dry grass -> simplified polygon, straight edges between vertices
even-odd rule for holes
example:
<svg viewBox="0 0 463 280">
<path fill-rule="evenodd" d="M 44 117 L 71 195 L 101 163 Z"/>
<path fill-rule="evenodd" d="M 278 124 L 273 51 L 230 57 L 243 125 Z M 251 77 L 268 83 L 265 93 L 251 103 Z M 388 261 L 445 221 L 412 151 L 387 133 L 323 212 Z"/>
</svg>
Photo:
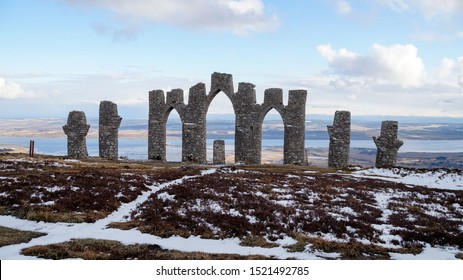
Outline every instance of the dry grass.
<svg viewBox="0 0 463 280">
<path fill-rule="evenodd" d="M 0 160 L 0 174 L 2 178 L 0 182 L 0 206 L 0 215 L 12 215 L 22 218 L 31 220 L 53 222 L 93 222 L 106 216 L 116 210 L 121 204 L 132 201 L 144 191 L 148 190 L 147 186 L 158 184 L 180 178 L 186 175 L 198 175 L 201 169 L 193 167 L 157 168 L 147 165 L 122 163 L 107 161 L 96 163 L 91 160 L 84 162 L 67 162 L 60 158 L 44 158 L 13 161 L 4 154 Z"/>
<path fill-rule="evenodd" d="M 268 247 L 274 242 L 287 236 L 320 236 L 320 239 L 300 240 L 296 244 L 287 247 L 287 251 L 304 252 L 309 244 L 312 249 L 328 252 L 339 252 L 342 259 L 389 259 L 389 253 L 398 253 L 419 254 L 425 242 L 435 246 L 453 246 L 463 249 L 462 234 L 458 227 L 462 225 L 463 215 L 451 205 L 463 205 L 463 192 L 410 187 L 402 184 L 368 179 L 358 179 L 332 174 L 304 174 L 297 170 L 291 173 L 271 171 L 249 170 L 224 169 L 210 175 L 189 179 L 154 194 L 133 212 L 129 223 L 116 225 L 120 228 L 137 228 L 144 232 L 164 237 L 175 235 L 186 237 L 193 235 L 205 238 L 229 238 L 238 237 L 243 241 L 241 245 Z M 392 212 L 387 220 L 383 220 L 383 213 L 374 195 L 380 192 L 392 194 L 387 208 Z M 384 232 L 373 225 L 389 225 L 394 226 L 390 233 L 398 237 L 386 247 L 381 237 Z M 435 215 L 425 210 L 431 205 L 437 205 L 445 210 L 445 215 Z M 323 241 L 325 235 L 333 236 L 341 241 Z M 391 246 L 395 249 L 385 249 Z"/>
<path fill-rule="evenodd" d="M 9 245 L 23 243 L 28 242 L 34 238 L 35 238 L 46 235 L 47 234 L 39 233 L 40 232 L 23 231 L 12 229 L 0 226 L 0 247 L 6 246 Z"/>
<path fill-rule="evenodd" d="M 177 236 L 188 237 L 192 235 L 210 239 L 239 238 L 242 246 L 276 247 L 279 240 L 290 236 L 298 242 L 285 248 L 290 252 L 313 252 L 338 253 L 341 259 L 390 259 L 390 253 L 419 254 L 426 243 L 435 246 L 451 246 L 463 250 L 463 234 L 461 230 L 463 223 L 463 192 L 412 187 L 401 184 L 371 179 L 359 179 L 331 173 L 335 170 L 301 166 L 268 166 L 256 166 L 224 167 L 211 174 L 188 179 L 178 184 L 169 186 L 153 194 L 133 211 L 128 222 L 110 224 L 109 226 L 125 230 L 136 228 L 143 232 L 163 237 Z M 150 185 L 155 185 L 181 178 L 187 175 L 198 175 L 204 167 L 140 162 L 119 162 L 90 159 L 83 162 L 70 163 L 61 158 L 43 158 L 30 161 L 9 161 L 0 155 L 0 213 L 33 220 L 57 222 L 91 222 L 104 217 L 117 209 L 121 203 L 132 201 Z M 48 246 L 38 249 L 47 251 L 47 258 L 61 258 L 61 250 L 67 251 L 71 245 L 78 249 L 82 241 Z M 151 254 L 153 250 L 141 245 L 135 249 L 142 253 L 129 253 L 126 248 L 110 258 L 144 258 L 135 254 Z M 66 257 L 90 258 L 105 258 L 104 254 L 96 250 L 92 255 L 83 257 L 75 255 Z M 159 249 L 156 258 L 176 258 Z M 384 234 L 397 237 L 393 240 L 386 241 L 381 238 Z M 386 205 L 380 205 L 378 197 L 387 197 Z M 105 242 L 105 249 L 120 246 Z M 97 248 L 100 241 L 89 241 Z"/>
<path fill-rule="evenodd" d="M 255 247 L 270 248 L 279 247 L 279 245 L 275 243 L 271 242 L 269 242 L 264 238 L 260 236 L 247 236 L 249 237 L 244 237 L 241 241 L 240 245 L 242 246 Z"/>
<path fill-rule="evenodd" d="M 235 254 L 211 254 L 199 252 L 184 252 L 173 250 L 167 250 L 163 249 L 157 245 L 140 244 L 130 245 L 125 245 L 116 241 L 89 239 L 77 239 L 67 242 L 42 246 L 36 246 L 23 249 L 22 254 L 30 256 L 35 256 L 41 258 L 58 260 L 59 259 L 77 258 L 87 260 L 126 260 L 130 259 L 145 260 L 254 260 L 261 259 L 259 260 L 269 259 L 268 257 L 257 255 L 246 256 Z"/>
</svg>

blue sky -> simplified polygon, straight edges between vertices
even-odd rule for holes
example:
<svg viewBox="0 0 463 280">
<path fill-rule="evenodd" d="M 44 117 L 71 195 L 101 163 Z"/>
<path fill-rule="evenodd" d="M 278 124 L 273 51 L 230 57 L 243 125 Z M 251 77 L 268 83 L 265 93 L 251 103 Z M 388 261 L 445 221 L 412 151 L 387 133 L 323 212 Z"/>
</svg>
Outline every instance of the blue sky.
<svg viewBox="0 0 463 280">
<path fill-rule="evenodd" d="M 111 100 L 118 104 L 121 117 L 127 118 L 146 118 L 148 113 L 148 91 L 156 89 L 170 90 L 174 88 L 183 88 L 186 96 L 190 86 L 202 81 L 209 87 L 211 72 L 233 73 L 236 88 L 237 82 L 250 82 L 256 84 L 257 102 L 263 102 L 263 90 L 272 87 L 283 88 L 284 92 L 294 89 L 308 90 L 307 114 L 332 114 L 337 110 L 350 110 L 353 115 L 386 115 L 463 117 L 463 0 L 290 0 L 286 1 L 266 0 L 45 0 L 0 0 L 0 117 L 66 117 L 70 110 L 84 110 L 88 117 L 96 117 L 100 100 Z M 222 93 L 214 101 L 210 109 L 212 113 L 232 113 L 231 104 Z"/>
</svg>

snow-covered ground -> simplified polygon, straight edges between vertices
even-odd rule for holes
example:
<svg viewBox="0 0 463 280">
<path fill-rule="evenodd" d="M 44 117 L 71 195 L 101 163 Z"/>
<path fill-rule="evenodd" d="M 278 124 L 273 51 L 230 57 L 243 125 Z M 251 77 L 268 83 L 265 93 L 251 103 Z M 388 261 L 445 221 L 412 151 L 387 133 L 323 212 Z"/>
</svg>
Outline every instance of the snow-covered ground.
<svg viewBox="0 0 463 280">
<path fill-rule="evenodd" d="M 417 172 L 409 169 L 397 168 L 388 169 L 384 168 L 370 168 L 352 173 L 352 176 L 360 178 L 367 178 L 378 179 L 418 186 L 448 190 L 463 190 L 463 172 L 451 171 L 447 171 L 440 169 L 433 171 L 429 171 Z"/>
<path fill-rule="evenodd" d="M 252 255 L 257 254 L 269 256 L 274 256 L 281 259 L 291 258 L 304 259 L 322 259 L 314 254 L 309 255 L 306 253 L 289 253 L 283 247 L 271 248 L 251 247 L 239 246 L 240 241 L 238 238 L 219 240 L 202 239 L 198 237 L 194 237 L 184 238 L 175 236 L 168 238 L 164 238 L 142 233 L 136 229 L 128 230 L 123 230 L 107 228 L 107 225 L 113 222 L 124 222 L 132 211 L 140 204 L 147 199 L 149 195 L 170 185 L 179 183 L 184 180 L 195 176 L 186 176 L 181 179 L 176 180 L 154 187 L 141 195 L 134 201 L 124 204 L 116 211 L 107 217 L 94 223 L 53 223 L 37 222 L 19 219 L 11 216 L 0 216 L 0 226 L 22 230 L 42 232 L 48 235 L 33 239 L 27 243 L 18 244 L 2 247 L 0 249 L 0 259 L 4 260 L 9 259 L 37 259 L 34 257 L 29 257 L 20 254 L 21 249 L 38 245 L 44 245 L 68 241 L 72 239 L 90 238 L 112 240 L 119 241 L 125 244 L 156 244 L 165 249 L 178 250 L 188 252 L 193 252 L 198 251 L 210 253 L 225 253 L 247 255 Z M 205 175 L 215 171 L 215 169 L 208 169 L 201 174 Z M 289 244 L 297 242 L 290 239 Z M 284 245 L 288 245 L 287 241 Z"/>
<path fill-rule="evenodd" d="M 25 256 L 20 253 L 23 248 L 38 245 L 44 245 L 63 242 L 73 239 L 88 238 L 103 239 L 119 241 L 125 244 L 157 244 L 163 248 L 191 252 L 198 251 L 210 253 L 229 253 L 245 255 L 257 254 L 276 257 L 282 259 L 290 258 L 301 259 L 315 259 L 336 258 L 340 255 L 336 253 L 313 252 L 309 250 L 293 253 L 289 252 L 281 246 L 293 244 L 297 241 L 289 237 L 278 241 L 281 247 L 267 248 L 241 246 L 239 238 L 232 238 L 219 240 L 205 239 L 194 236 L 187 238 L 176 236 L 165 238 L 143 233 L 136 229 L 128 230 L 123 230 L 106 227 L 112 222 L 126 222 L 131 212 L 148 199 L 150 195 L 174 184 L 178 184 L 185 180 L 214 173 L 216 169 L 207 169 L 197 176 L 188 176 L 159 185 L 152 186 L 135 200 L 129 203 L 122 204 L 117 210 L 105 218 L 92 223 L 55 223 L 37 222 L 19 219 L 11 216 L 0 216 L 0 226 L 22 230 L 42 232 L 48 234 L 34 239 L 27 243 L 5 246 L 0 248 L 0 259 L 36 259 L 32 257 Z M 455 172 L 432 171 L 419 173 L 401 169 L 382 169 L 372 168 L 353 172 L 350 176 L 358 178 L 371 178 L 396 182 L 412 185 L 451 190 L 463 190 L 463 177 L 461 173 Z M 455 255 L 462 252 L 456 248 L 450 247 L 434 247 L 426 245 L 422 253 L 416 255 L 391 253 L 392 259 L 430 259 L 437 260 L 455 259 Z M 386 191 L 377 193 L 375 197 L 378 205 L 383 212 L 382 220 L 387 220 L 390 211 L 387 207 L 390 194 Z M 380 239 L 388 241 L 398 238 L 389 234 L 391 227 L 383 225 L 373 225 L 381 228 L 383 233 Z M 344 206 L 339 212 L 355 215 L 352 209 Z M 159 197 L 166 200 L 173 199 L 167 193 L 160 192 Z M 336 237 L 325 234 L 322 238 L 340 241 Z M 463 205 L 455 205 L 459 207 L 463 209 Z M 284 195 L 284 190 L 278 191 Z"/>
</svg>

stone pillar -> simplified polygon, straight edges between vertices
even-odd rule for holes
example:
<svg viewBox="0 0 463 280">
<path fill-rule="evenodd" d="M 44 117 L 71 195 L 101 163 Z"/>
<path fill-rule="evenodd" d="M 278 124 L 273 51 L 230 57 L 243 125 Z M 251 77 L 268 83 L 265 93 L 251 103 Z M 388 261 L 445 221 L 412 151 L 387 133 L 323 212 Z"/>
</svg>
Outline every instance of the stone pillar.
<svg viewBox="0 0 463 280">
<path fill-rule="evenodd" d="M 148 135 L 148 159 L 153 160 L 162 161 L 166 161 L 166 128 L 165 105 L 165 93 L 161 90 L 155 90 L 149 92 L 149 112 Z"/>
<path fill-rule="evenodd" d="M 206 109 L 207 97 L 205 84 L 199 83 L 189 89 L 189 97 L 188 104 L 183 111 L 178 112 L 183 115 L 182 120 L 182 161 L 185 162 L 205 164 L 207 160 L 206 155 Z"/>
<path fill-rule="evenodd" d="M 288 104 L 285 109 L 284 120 L 285 131 L 284 134 L 284 164 L 304 164 L 308 161 L 305 158 L 305 110 L 307 94 L 307 91 L 303 90 L 290 90 L 289 95 Z"/>
<path fill-rule="evenodd" d="M 332 126 L 327 126 L 330 139 L 329 151 L 328 164 L 329 167 L 338 168 L 343 168 L 349 166 L 350 142 L 351 120 L 351 115 L 349 111 L 336 111 L 334 119 Z"/>
<path fill-rule="evenodd" d="M 376 162 L 375 167 L 384 167 L 395 166 L 397 161 L 397 155 L 399 148 L 403 145 L 403 141 L 397 139 L 398 135 L 398 121 L 383 121 L 382 123 L 380 137 L 372 137 L 377 147 L 377 151 Z"/>
<path fill-rule="evenodd" d="M 117 106 L 114 102 L 107 101 L 100 102 L 99 115 L 99 155 L 101 158 L 114 159 L 114 160 L 118 158 L 118 129 L 120 125 L 122 118 L 118 115 Z"/>
<path fill-rule="evenodd" d="M 256 93 L 253 84 L 247 83 L 239 83 L 238 93 L 236 93 L 235 108 L 235 162 L 249 164 L 260 164 L 261 160 L 261 144 L 262 138 L 261 134 L 262 128 L 262 124 L 260 117 L 259 105 L 256 104 Z"/>
<path fill-rule="evenodd" d="M 90 127 L 87 123 L 85 113 L 81 111 L 71 111 L 68 116 L 67 124 L 63 126 L 64 133 L 67 135 L 67 143 L 68 157 L 75 158 L 84 158 L 88 157 L 88 154 L 86 144 L 86 136 L 88 132 Z"/>
<path fill-rule="evenodd" d="M 225 152 L 225 144 L 224 140 L 214 140 L 213 145 L 213 164 L 216 165 L 224 165 L 226 161 Z"/>
</svg>

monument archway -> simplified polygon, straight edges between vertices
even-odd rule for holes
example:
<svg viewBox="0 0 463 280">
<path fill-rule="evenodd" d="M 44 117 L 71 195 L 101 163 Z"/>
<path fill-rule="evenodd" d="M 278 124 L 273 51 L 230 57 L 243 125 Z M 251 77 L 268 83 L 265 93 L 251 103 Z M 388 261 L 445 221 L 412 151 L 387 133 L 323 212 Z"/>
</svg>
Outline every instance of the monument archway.
<svg viewBox="0 0 463 280">
<path fill-rule="evenodd" d="M 304 153 L 305 127 L 305 107 L 307 92 L 303 90 L 297 90 L 289 91 L 288 105 L 284 106 L 282 100 L 282 89 L 266 89 L 263 104 L 257 104 L 255 86 L 250 83 L 239 83 L 237 93 L 234 92 L 232 74 L 215 73 L 211 74 L 211 89 L 207 95 L 205 84 L 199 83 L 189 89 L 188 105 L 184 105 L 182 89 L 174 89 L 165 96 L 163 90 L 150 91 L 149 124 L 149 141 L 148 155 L 149 159 L 166 161 L 165 153 L 166 113 L 173 108 L 177 110 L 182 120 L 182 162 L 206 163 L 206 118 L 208 109 L 211 102 L 220 91 L 226 94 L 232 103 L 235 114 L 235 162 L 253 164 L 260 164 L 261 160 L 262 122 L 265 116 L 271 109 L 275 109 L 282 117 L 284 125 L 284 164 L 306 164 Z"/>
</svg>

